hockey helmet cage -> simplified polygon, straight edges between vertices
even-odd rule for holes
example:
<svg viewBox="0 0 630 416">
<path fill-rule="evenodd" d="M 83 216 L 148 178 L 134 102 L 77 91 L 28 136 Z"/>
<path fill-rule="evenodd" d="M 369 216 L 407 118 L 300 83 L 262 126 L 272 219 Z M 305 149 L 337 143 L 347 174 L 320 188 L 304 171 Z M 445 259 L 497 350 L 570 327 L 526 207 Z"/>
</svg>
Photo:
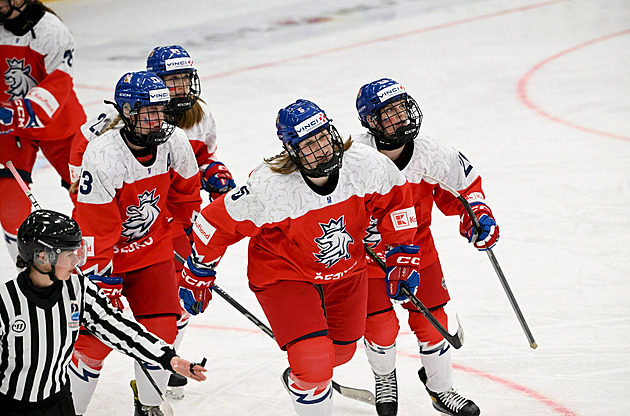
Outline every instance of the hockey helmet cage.
<svg viewBox="0 0 630 416">
<path fill-rule="evenodd" d="M 154 73 L 164 80 L 171 92 L 171 106 L 176 113 L 182 113 L 189 110 L 193 106 L 200 96 L 201 92 L 200 81 L 196 70 L 193 65 L 193 61 L 188 52 L 182 47 L 178 45 L 155 47 L 147 59 L 146 70 Z"/>
<path fill-rule="evenodd" d="M 169 103 L 170 99 L 170 93 L 163 81 L 156 74 L 145 71 L 130 72 L 123 75 L 118 82 L 115 89 L 115 105 L 124 122 L 129 135 L 124 136 L 134 145 L 144 147 L 157 146 L 167 141 L 172 134 L 176 125 L 175 116 Z M 141 114 L 144 111 L 159 111 L 158 120 L 160 124 L 156 128 L 139 126 L 142 119 Z M 160 106 L 156 110 L 154 106 Z"/>
<path fill-rule="evenodd" d="M 380 149 L 391 150 L 400 147 L 405 143 L 414 140 L 418 135 L 422 119 L 422 113 L 414 99 L 409 95 L 401 84 L 389 78 L 383 78 L 361 86 L 357 96 L 356 106 L 361 124 L 369 130 L 375 138 L 377 144 Z M 383 123 L 383 116 L 380 110 L 389 105 L 400 100 L 404 100 L 406 124 L 405 124 L 387 133 Z"/>
<path fill-rule="evenodd" d="M 279 110 L 276 122 L 277 134 L 295 165 L 307 176 L 316 177 L 327 176 L 341 169 L 344 147 L 343 142 L 338 132 L 326 115 L 324 111 L 311 101 L 300 99 L 294 103 Z M 310 146 L 299 146 L 302 142 L 323 132 L 327 135 L 328 142 L 312 141 Z M 313 160 L 309 162 L 306 160 L 322 153 L 329 153 L 328 161 L 318 162 Z"/>
</svg>

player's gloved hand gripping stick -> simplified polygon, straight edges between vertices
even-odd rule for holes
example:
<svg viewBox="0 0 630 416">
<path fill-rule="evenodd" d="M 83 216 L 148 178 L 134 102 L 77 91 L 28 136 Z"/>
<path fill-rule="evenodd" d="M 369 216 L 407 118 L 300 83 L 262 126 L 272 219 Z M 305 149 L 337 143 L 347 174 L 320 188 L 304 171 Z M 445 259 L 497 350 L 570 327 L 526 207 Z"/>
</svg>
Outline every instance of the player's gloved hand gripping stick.
<svg viewBox="0 0 630 416">
<path fill-rule="evenodd" d="M 455 335 L 451 335 L 431 313 L 427 307 L 422 304 L 420 300 L 416 297 L 406 284 L 399 284 L 399 291 L 401 298 L 408 298 L 411 303 L 420 311 L 434 328 L 456 349 L 460 349 L 464 341 L 464 334 L 458 317 L 456 317 L 458 322 L 458 329 Z M 368 254 L 379 266 L 384 272 L 387 272 L 387 265 L 374 251 L 370 246 L 364 243 L 365 250 Z"/>
<path fill-rule="evenodd" d="M 478 245 L 477 248 L 486 252 L 500 281 L 521 326 L 532 349 L 536 349 L 538 346 L 521 311 L 519 306 L 493 252 L 492 247 L 496 242 L 498 238 L 498 229 L 492 241 L 492 234 L 490 234 L 491 239 L 481 248 Z M 475 208 L 456 190 L 447 184 L 429 175 L 417 171 L 415 172 L 438 184 L 444 189 L 453 194 L 464 207 L 474 226 L 475 232 L 479 239 L 483 238 L 485 233 L 487 239 L 488 234 L 485 230 L 488 228 L 481 223 L 475 212 Z M 493 220 L 491 225 L 496 225 Z"/>
</svg>

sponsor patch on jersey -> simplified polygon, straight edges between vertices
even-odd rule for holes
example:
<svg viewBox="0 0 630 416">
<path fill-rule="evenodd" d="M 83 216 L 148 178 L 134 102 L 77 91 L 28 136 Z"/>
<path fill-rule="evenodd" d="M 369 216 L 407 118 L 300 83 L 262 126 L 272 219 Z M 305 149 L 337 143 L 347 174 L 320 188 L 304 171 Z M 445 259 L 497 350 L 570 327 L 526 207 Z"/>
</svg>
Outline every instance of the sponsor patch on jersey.
<svg viewBox="0 0 630 416">
<path fill-rule="evenodd" d="M 188 57 L 180 57 L 176 58 L 168 59 L 164 61 L 166 71 L 171 71 L 185 69 L 193 69 L 193 60 Z"/>
<path fill-rule="evenodd" d="M 323 126 L 328 121 L 326 117 L 323 112 L 321 112 L 309 118 L 303 122 L 295 126 L 295 130 L 299 137 L 303 137 L 313 131 Z"/>
<path fill-rule="evenodd" d="M 22 317 L 23 316 L 18 316 L 13 319 L 13 321 L 11 324 L 11 331 L 15 333 L 16 335 L 20 335 L 25 331 L 27 327 L 26 322 Z"/>
<path fill-rule="evenodd" d="M 479 192 L 472 192 L 468 194 L 463 197 L 470 203 L 475 202 L 482 202 L 485 200 L 483 194 Z"/>
<path fill-rule="evenodd" d="M 407 92 L 401 84 L 395 84 L 391 86 L 382 90 L 378 91 L 377 95 L 382 103 L 384 102 L 396 96 L 397 96 Z"/>
<path fill-rule="evenodd" d="M 80 324 L 80 311 L 78 303 L 75 301 L 71 301 L 70 306 L 70 318 L 68 322 L 68 327 L 72 330 L 79 328 Z"/>
<path fill-rule="evenodd" d="M 162 102 L 169 101 L 170 99 L 170 93 L 168 89 L 166 88 L 161 88 L 163 89 L 158 89 L 149 91 L 150 102 L 152 103 L 157 102 Z"/>
<path fill-rule="evenodd" d="M 26 98 L 33 102 L 37 104 L 44 110 L 48 117 L 52 118 L 53 114 L 57 111 L 60 106 L 54 95 L 47 90 L 43 88 L 39 87 L 34 87 L 27 93 Z"/>
<path fill-rule="evenodd" d="M 193 225 L 193 230 L 195 233 L 204 244 L 207 245 L 210 239 L 216 230 L 202 215 L 199 215 Z"/>
<path fill-rule="evenodd" d="M 93 257 L 94 255 L 94 237 L 92 236 L 82 236 L 83 241 L 84 239 L 87 256 L 88 257 Z"/>
<path fill-rule="evenodd" d="M 412 207 L 401 209 L 402 210 L 393 211 L 390 215 L 393 225 L 396 231 L 399 231 L 408 229 L 412 229 L 417 227 L 417 222 L 415 209 Z"/>
</svg>

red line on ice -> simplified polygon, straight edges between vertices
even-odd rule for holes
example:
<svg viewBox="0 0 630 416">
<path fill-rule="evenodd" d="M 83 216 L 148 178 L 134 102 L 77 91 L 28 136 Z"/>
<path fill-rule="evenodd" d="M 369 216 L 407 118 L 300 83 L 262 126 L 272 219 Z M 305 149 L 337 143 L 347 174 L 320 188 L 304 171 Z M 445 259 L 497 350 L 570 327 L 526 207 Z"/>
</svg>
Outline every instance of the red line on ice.
<svg viewBox="0 0 630 416">
<path fill-rule="evenodd" d="M 500 16 L 516 13 L 536 8 L 543 7 L 571 0 L 551 0 L 543 2 L 511 9 L 507 9 L 468 18 L 431 26 L 410 31 L 351 44 L 330 49 L 297 56 L 280 60 L 250 66 L 231 70 L 203 77 L 200 80 L 207 80 L 221 78 L 240 73 L 277 66 L 290 62 L 316 57 L 332 53 L 364 46 L 393 40 L 418 34 L 447 28 L 488 19 Z M 76 88 L 93 89 L 112 92 L 113 88 L 108 88 L 79 84 Z M 85 108 L 95 105 L 102 104 L 102 100 L 83 104 Z"/>
<path fill-rule="evenodd" d="M 520 100 L 529 108 L 540 115 L 553 121 L 564 125 L 573 128 L 586 132 L 612 138 L 630 141 L 630 137 L 621 136 L 581 126 L 571 122 L 564 120 L 545 111 L 535 104 L 529 97 L 527 91 L 527 84 L 535 73 L 543 67 L 553 61 L 568 54 L 585 47 L 619 36 L 630 34 L 630 29 L 607 35 L 578 45 L 558 53 L 536 64 L 519 80 L 517 88 L 517 93 Z"/>
</svg>

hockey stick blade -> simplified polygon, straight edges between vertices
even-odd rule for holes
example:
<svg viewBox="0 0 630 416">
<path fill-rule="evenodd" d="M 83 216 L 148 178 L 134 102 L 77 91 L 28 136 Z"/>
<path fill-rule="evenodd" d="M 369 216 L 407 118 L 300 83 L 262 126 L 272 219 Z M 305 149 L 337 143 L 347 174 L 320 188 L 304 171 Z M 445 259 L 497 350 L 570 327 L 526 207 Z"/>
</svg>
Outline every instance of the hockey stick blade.
<svg viewBox="0 0 630 416">
<path fill-rule="evenodd" d="M 420 313 L 421 312 L 429 322 L 455 349 L 459 349 L 463 345 L 464 337 L 463 330 L 459 318 L 457 318 L 458 324 L 458 329 L 455 335 L 451 335 L 433 315 L 425 305 L 410 291 L 406 285 L 401 285 L 403 295 L 407 297 Z M 374 251 L 370 246 L 364 243 L 364 247 L 369 256 L 376 262 L 384 273 L 386 270 L 386 264 Z"/>
<path fill-rule="evenodd" d="M 220 296 L 253 323 L 266 334 L 274 340 L 275 336 L 270 328 L 233 298 L 225 291 L 215 284 L 212 290 Z M 352 399 L 374 405 L 375 401 L 373 394 L 369 391 L 361 389 L 343 386 L 333 381 L 332 382 L 333 388 L 343 396 L 347 398 Z M 186 263 L 186 259 L 174 250 L 174 256 L 176 260 L 183 265 Z"/>
<path fill-rule="evenodd" d="M 369 404 L 373 406 L 375 405 L 375 398 L 371 391 L 355 388 L 350 388 L 339 384 L 332 380 L 332 385 L 335 391 L 341 394 L 342 396 Z"/>
</svg>

